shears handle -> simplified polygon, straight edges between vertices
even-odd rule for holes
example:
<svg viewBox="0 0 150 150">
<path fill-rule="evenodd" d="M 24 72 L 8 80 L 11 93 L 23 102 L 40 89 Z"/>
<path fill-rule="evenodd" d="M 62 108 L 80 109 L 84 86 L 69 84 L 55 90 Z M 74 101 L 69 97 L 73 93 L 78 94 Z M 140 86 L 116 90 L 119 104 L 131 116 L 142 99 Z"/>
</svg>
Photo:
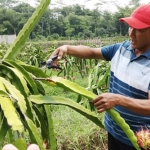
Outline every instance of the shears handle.
<svg viewBox="0 0 150 150">
<path fill-rule="evenodd" d="M 56 55 L 50 58 L 46 61 L 47 64 L 51 64 L 52 62 L 58 58 L 58 55 Z"/>
<path fill-rule="evenodd" d="M 49 69 L 54 68 L 62 70 L 62 68 L 58 66 L 52 65 L 52 62 L 57 59 L 58 55 L 56 55 L 50 58 L 46 61 L 41 63 L 41 65 L 45 65 L 45 67 Z"/>
</svg>

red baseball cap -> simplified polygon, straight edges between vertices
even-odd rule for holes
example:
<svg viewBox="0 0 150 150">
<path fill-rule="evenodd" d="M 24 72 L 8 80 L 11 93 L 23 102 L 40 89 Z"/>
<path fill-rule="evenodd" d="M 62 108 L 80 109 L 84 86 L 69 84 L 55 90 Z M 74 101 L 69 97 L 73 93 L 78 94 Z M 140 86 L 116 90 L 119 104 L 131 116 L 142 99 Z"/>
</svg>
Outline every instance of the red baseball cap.
<svg viewBox="0 0 150 150">
<path fill-rule="evenodd" d="M 136 9 L 134 11 L 131 15 L 130 17 L 120 18 L 119 21 L 124 22 L 125 22 L 130 26 L 137 29 L 141 29 L 150 27 L 150 4 L 144 4 L 146 5 L 142 5 L 140 6 Z"/>
</svg>

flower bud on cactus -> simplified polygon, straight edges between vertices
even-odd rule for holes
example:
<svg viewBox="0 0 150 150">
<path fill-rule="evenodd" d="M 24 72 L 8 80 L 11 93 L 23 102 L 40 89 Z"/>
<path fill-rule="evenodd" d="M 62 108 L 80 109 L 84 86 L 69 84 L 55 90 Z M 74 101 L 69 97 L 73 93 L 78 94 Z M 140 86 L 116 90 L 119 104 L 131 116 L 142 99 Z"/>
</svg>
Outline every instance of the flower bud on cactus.
<svg viewBox="0 0 150 150">
<path fill-rule="evenodd" d="M 48 142 L 47 144 L 46 139 L 44 139 L 43 144 L 44 148 L 46 149 L 48 145 Z"/>
<path fill-rule="evenodd" d="M 145 131 L 142 127 L 140 131 L 139 129 L 138 133 L 137 131 L 135 135 L 137 138 L 138 145 L 145 150 L 148 150 L 150 147 L 150 130 L 149 129 L 145 129 Z"/>
</svg>

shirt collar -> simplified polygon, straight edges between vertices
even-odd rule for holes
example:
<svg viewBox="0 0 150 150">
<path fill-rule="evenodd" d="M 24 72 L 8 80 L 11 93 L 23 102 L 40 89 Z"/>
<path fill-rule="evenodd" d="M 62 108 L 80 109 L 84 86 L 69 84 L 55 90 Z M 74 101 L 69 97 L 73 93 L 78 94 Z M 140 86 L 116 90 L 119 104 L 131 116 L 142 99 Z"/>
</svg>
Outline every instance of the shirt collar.
<svg viewBox="0 0 150 150">
<path fill-rule="evenodd" d="M 150 59 L 150 48 L 149 50 L 140 55 L 141 56 L 143 56 L 147 58 L 148 59 Z M 129 47 L 128 45 L 127 50 L 135 52 L 134 51 L 134 50 L 129 43 Z"/>
</svg>

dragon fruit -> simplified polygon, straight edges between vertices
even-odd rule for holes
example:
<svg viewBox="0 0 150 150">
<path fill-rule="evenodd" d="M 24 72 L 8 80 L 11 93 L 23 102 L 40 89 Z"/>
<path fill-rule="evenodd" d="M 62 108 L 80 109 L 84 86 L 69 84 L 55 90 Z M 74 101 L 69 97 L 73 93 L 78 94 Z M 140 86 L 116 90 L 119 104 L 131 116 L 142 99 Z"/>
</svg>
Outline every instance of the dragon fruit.
<svg viewBox="0 0 150 150">
<path fill-rule="evenodd" d="M 137 132 L 136 133 L 135 135 L 137 138 L 138 145 L 145 150 L 150 150 L 150 130 L 149 129 L 145 129 L 141 128 L 142 129 Z"/>
</svg>

